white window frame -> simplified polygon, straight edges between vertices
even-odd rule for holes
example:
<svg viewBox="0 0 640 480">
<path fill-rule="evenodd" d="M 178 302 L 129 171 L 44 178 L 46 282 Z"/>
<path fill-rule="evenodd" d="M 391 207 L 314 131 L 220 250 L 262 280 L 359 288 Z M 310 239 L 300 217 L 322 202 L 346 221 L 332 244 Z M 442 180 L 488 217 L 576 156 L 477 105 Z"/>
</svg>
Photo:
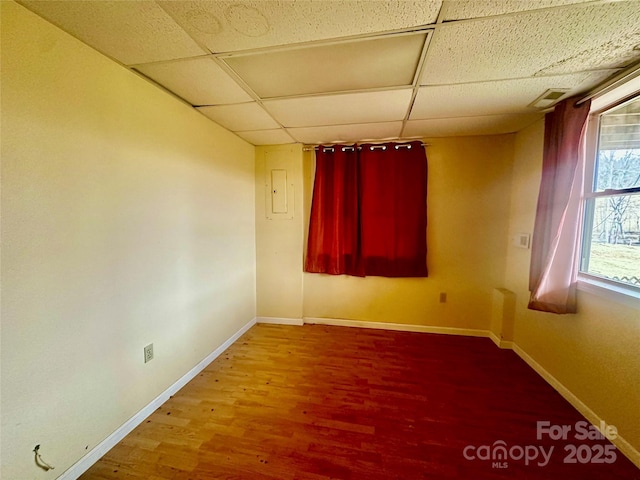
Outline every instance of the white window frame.
<svg viewBox="0 0 640 480">
<path fill-rule="evenodd" d="M 595 191 L 594 178 L 600 132 L 600 116 L 608 111 L 634 99 L 640 98 L 640 89 L 629 93 L 629 85 L 617 96 L 615 91 L 610 92 L 601 99 L 595 99 L 592 104 L 585 135 L 585 144 L 586 150 L 584 192 L 582 201 L 584 209 L 582 235 L 580 242 L 580 250 L 581 268 L 586 249 L 590 247 L 590 237 L 588 238 L 586 233 L 590 228 L 593 216 L 589 214 L 589 200 L 602 197 L 640 192 L 640 188 L 634 188 L 618 190 L 607 190 L 603 192 Z M 638 287 L 584 272 L 579 269 L 578 276 L 578 288 L 583 291 L 604 297 L 610 300 L 626 304 L 635 308 L 640 308 L 640 287 Z"/>
</svg>

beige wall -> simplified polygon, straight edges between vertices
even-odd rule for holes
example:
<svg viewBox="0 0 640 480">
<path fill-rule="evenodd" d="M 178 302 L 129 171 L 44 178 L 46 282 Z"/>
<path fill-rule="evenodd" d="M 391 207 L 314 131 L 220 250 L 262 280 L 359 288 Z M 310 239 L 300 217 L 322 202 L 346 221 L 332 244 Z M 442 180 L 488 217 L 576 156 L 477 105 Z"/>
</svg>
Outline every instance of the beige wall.
<svg viewBox="0 0 640 480">
<path fill-rule="evenodd" d="M 258 315 L 296 318 L 307 317 L 331 318 L 458 328 L 488 329 L 491 315 L 492 289 L 502 286 L 507 238 L 513 135 L 430 140 L 427 150 L 429 163 L 428 230 L 430 277 L 425 279 L 392 279 L 376 277 L 361 278 L 312 274 L 301 275 L 305 242 L 300 240 L 306 233 L 313 181 L 313 152 L 304 153 L 302 173 L 295 170 L 296 185 L 304 188 L 304 215 L 289 223 L 261 220 L 263 171 L 257 165 L 257 186 Z M 266 153 L 281 147 L 258 148 L 258 161 Z M 448 303 L 439 303 L 439 292 L 447 292 Z M 286 298 L 286 307 L 269 299 Z M 300 152 L 292 154 L 292 161 L 299 162 Z M 285 264 L 285 270 L 278 270 L 277 264 Z M 296 190 L 297 200 L 302 197 Z"/>
<path fill-rule="evenodd" d="M 637 342 L 640 337 L 639 305 L 633 306 L 582 291 L 578 294 L 579 314 L 560 316 L 527 310 L 530 251 L 509 246 L 507 252 L 506 287 L 517 293 L 515 343 L 576 396 L 599 417 L 616 426 L 623 438 L 640 451 L 640 349 Z M 516 134 L 510 220 L 510 233 L 532 232 L 541 172 L 544 125 L 542 121 Z"/>
<path fill-rule="evenodd" d="M 473 329 L 488 329 L 491 315 L 492 289 L 502 286 L 505 258 L 513 136 L 496 136 L 456 138 L 443 138 L 428 140 L 427 154 L 429 170 L 428 187 L 428 259 L 429 277 L 425 279 L 368 277 L 364 278 L 310 274 L 304 274 L 304 315 L 308 317 L 321 317 Z M 439 292 L 447 292 L 447 303 L 439 303 Z M 308 156 L 304 167 L 312 171 L 312 156 Z"/>
<path fill-rule="evenodd" d="M 255 316 L 283 318 L 321 317 L 488 330 L 491 324 L 493 288 L 506 287 L 517 293 L 515 343 L 597 414 L 618 427 L 625 439 L 640 449 L 640 362 L 638 309 L 580 291 L 580 314 L 561 317 L 526 310 L 529 251 L 511 246 L 509 240 L 516 232 L 532 232 L 540 170 L 543 126 L 540 122 L 516 135 L 429 140 L 429 279 L 401 279 L 338 277 L 301 273 L 313 173 L 313 154 L 303 154 L 300 146 L 252 147 L 183 104 L 15 4 L 2 1 L 2 307 L 1 350 L 2 478 L 55 478 Z M 292 218 L 267 218 L 267 165 L 284 166 L 290 173 Z M 56 466 L 55 474 L 45 475 L 33 465 L 32 448 L 40 443 L 44 457 Z M 146 366 L 142 361 L 142 347 L 154 342 L 156 358 Z M 439 292 L 448 293 L 448 303 L 438 303 Z"/>
<path fill-rule="evenodd" d="M 256 229 L 257 317 L 301 319 L 303 310 L 302 299 L 302 257 L 304 214 L 303 210 L 302 145 L 286 145 L 256 148 Z M 275 170 L 286 170 L 288 183 L 288 214 L 271 214 L 271 171 Z"/>
<path fill-rule="evenodd" d="M 2 479 L 55 478 L 255 317 L 255 241 L 254 148 L 172 97 L 14 3 L 2 1 L 2 342 L 1 347 Z M 57 467 L 46 475 L 34 465 L 32 449 L 40 443 L 43 458 Z M 156 359 L 144 365 L 143 347 L 153 341 Z"/>
</svg>

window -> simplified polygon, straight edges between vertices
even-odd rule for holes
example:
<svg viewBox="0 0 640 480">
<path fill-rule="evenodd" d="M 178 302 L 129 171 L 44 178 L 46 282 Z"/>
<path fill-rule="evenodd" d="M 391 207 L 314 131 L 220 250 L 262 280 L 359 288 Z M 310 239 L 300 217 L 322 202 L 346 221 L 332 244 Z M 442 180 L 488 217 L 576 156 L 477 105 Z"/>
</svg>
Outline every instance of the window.
<svg viewBox="0 0 640 480">
<path fill-rule="evenodd" d="M 593 114 L 591 118 L 587 137 L 591 144 L 588 148 L 586 170 L 585 212 L 581 264 L 581 279 L 600 281 L 601 285 L 620 289 L 635 296 L 640 293 L 640 95 L 613 107 Z"/>
</svg>

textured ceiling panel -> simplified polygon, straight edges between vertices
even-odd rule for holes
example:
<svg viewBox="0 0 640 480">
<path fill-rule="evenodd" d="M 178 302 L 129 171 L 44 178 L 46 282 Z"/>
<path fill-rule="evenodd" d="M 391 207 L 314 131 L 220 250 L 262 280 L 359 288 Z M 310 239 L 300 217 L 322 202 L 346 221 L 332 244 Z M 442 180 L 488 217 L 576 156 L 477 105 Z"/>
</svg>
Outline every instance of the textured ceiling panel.
<svg viewBox="0 0 640 480">
<path fill-rule="evenodd" d="M 380 140 L 391 139 L 398 139 L 402 126 L 402 122 L 387 122 L 385 123 L 347 125 L 335 125 L 323 127 L 291 128 L 286 130 L 299 142 L 309 144 L 334 143 L 345 143 Z"/>
<path fill-rule="evenodd" d="M 294 140 L 310 143 L 342 141 L 346 142 L 431 136 L 492 134 L 516 131 L 542 116 L 527 106 L 548 88 L 571 89 L 567 95 L 585 93 L 616 71 L 640 59 L 640 0 L 446 0 L 323 0 L 213 0 L 177 1 L 125 0 L 61 1 L 17 0 L 96 49 L 137 70 L 194 105 L 207 116 L 254 144 L 288 143 Z M 426 38 L 428 50 L 418 88 L 413 82 Z M 409 121 L 401 129 L 414 95 L 415 100 Z M 443 23 L 434 24 L 442 6 Z M 255 93 L 262 96 L 262 101 L 252 102 Z M 206 48 L 220 55 L 213 59 Z M 227 74 L 232 67 L 237 74 Z"/>
<path fill-rule="evenodd" d="M 295 141 L 284 129 L 274 129 L 270 130 L 248 131 L 237 132 L 237 135 L 254 145 L 275 145 L 280 144 L 295 143 Z"/>
<path fill-rule="evenodd" d="M 435 137 L 456 136 L 501 134 L 515 132 L 531 124 L 544 116 L 540 113 L 512 114 L 471 117 L 448 118 L 408 121 L 403 131 L 403 136 L 408 137 Z"/>
<path fill-rule="evenodd" d="M 446 84 L 509 78 L 517 78 L 547 74 L 562 74 L 591 69 L 601 69 L 625 66 L 635 59 L 640 59 L 640 51 L 633 49 L 640 41 L 640 1 L 630 1 L 557 9 L 482 20 L 446 24 L 438 28 L 431 43 L 421 84 Z"/>
<path fill-rule="evenodd" d="M 420 57 L 426 33 L 386 36 L 379 38 L 342 43 L 230 57 L 224 60 L 262 98 L 376 88 L 405 85 L 411 86 Z"/>
<path fill-rule="evenodd" d="M 411 89 L 335 95 L 264 101 L 265 108 L 282 124 L 286 127 L 297 127 L 318 126 L 336 124 L 349 124 L 383 122 L 403 119 L 407 112 L 412 93 Z"/>
<path fill-rule="evenodd" d="M 239 103 L 251 101 L 252 99 L 229 75 L 210 58 L 199 58 L 172 62 L 143 65 L 136 67 L 136 69 L 193 105 L 209 105 Z"/>
<path fill-rule="evenodd" d="M 44 18 L 57 25 L 89 45 L 127 65 L 165 60 L 206 54 L 172 19 L 158 4 L 150 1 L 46 1 L 22 0 L 22 4 Z"/>
<path fill-rule="evenodd" d="M 177 22 L 195 38 L 213 52 L 219 53 L 358 35 L 394 30 L 435 23 L 441 4 L 441 0 L 389 0 L 385 1 L 355 0 L 344 1 L 322 0 L 292 2 L 283 0 L 227 1 L 202 0 L 198 1 L 164 1 L 158 2 Z"/>
<path fill-rule="evenodd" d="M 533 107 L 526 107 L 549 88 L 569 89 L 568 96 L 578 87 L 584 90 L 593 86 L 604 79 L 613 72 L 595 74 L 585 73 L 553 77 L 540 77 L 524 79 L 441 86 L 421 87 L 418 92 L 411 114 L 410 119 L 446 118 L 452 117 L 490 115 L 508 113 L 524 113 L 536 111 Z"/>
<path fill-rule="evenodd" d="M 445 2 L 443 19 L 447 21 L 483 17 L 537 9 L 567 5 L 587 2 L 593 0 L 454 0 L 456 1 L 449 0 Z"/>
<path fill-rule="evenodd" d="M 279 126 L 256 102 L 242 104 L 198 107 L 197 109 L 206 116 L 228 129 L 235 132 L 240 131 L 263 130 L 280 128 Z"/>
</svg>

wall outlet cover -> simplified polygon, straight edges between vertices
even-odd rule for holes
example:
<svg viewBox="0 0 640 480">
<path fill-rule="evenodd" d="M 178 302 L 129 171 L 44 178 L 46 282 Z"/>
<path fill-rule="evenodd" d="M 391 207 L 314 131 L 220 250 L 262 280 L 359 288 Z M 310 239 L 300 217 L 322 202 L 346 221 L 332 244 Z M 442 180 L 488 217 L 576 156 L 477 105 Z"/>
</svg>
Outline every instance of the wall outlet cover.
<svg viewBox="0 0 640 480">
<path fill-rule="evenodd" d="M 144 362 L 147 363 L 153 359 L 154 357 L 153 344 L 150 344 L 145 347 L 144 348 Z"/>
</svg>

